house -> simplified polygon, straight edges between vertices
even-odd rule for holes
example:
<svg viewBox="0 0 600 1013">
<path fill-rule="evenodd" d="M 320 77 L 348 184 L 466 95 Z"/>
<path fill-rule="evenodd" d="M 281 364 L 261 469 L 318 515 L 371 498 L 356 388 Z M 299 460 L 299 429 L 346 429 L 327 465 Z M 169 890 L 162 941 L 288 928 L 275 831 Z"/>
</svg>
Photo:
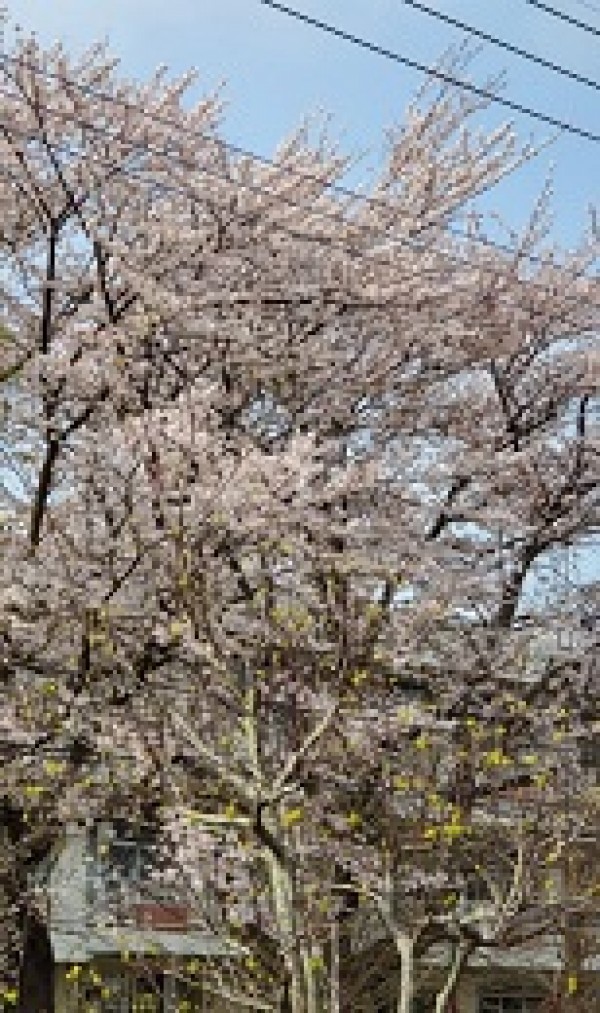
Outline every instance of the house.
<svg viewBox="0 0 600 1013">
<path fill-rule="evenodd" d="M 152 843 L 147 836 L 127 834 L 123 821 L 111 824 L 68 824 L 64 839 L 36 874 L 36 884 L 46 903 L 46 920 L 53 967 L 47 989 L 53 1000 L 49 1013 L 133 1013 L 173 1013 L 184 1010 L 226 1012 L 232 1004 L 202 995 L 202 989 L 182 986 L 181 977 L 190 963 L 231 954 L 232 945 L 195 923 L 185 900 L 185 889 L 153 883 L 149 874 Z"/>
<path fill-rule="evenodd" d="M 197 921 L 186 900 L 186 884 L 166 884 L 152 877 L 152 835 L 147 833 L 132 834 L 124 820 L 106 824 L 69 824 L 64 838 L 35 879 L 47 904 L 46 913 L 53 968 L 48 987 L 48 1013 L 221 1013 L 240 1013 L 248 1008 L 201 985 L 191 988 L 184 982 L 186 967 L 201 968 L 202 961 L 237 958 L 234 943 Z M 547 1001 L 562 964 L 561 939 L 547 938 L 510 951 L 479 950 L 470 961 L 457 990 L 451 1013 L 548 1013 Z M 354 911 L 340 933 L 340 1013 L 395 1013 L 394 993 L 400 968 L 398 958 L 372 914 Z M 414 1004 L 414 1013 L 433 1013 L 432 996 L 450 957 L 442 945 L 430 952 L 419 974 L 419 989 Z M 600 961 L 597 944 L 591 956 L 583 960 L 584 972 L 576 987 L 585 989 L 593 1008 L 600 1008 Z M 366 995 L 351 996 L 349 982 L 367 968 L 371 971 Z"/>
</svg>

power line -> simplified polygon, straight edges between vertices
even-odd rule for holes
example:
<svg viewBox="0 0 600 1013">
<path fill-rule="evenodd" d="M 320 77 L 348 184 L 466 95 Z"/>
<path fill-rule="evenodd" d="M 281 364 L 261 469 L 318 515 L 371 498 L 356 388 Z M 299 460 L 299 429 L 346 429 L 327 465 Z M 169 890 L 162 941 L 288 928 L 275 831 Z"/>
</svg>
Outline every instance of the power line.
<svg viewBox="0 0 600 1013">
<path fill-rule="evenodd" d="M 380 259 L 378 252 L 360 253 L 342 241 L 329 236 L 303 232 L 287 227 L 280 222 L 271 222 L 271 229 L 297 240 L 309 242 L 323 247 L 336 248 L 350 256 L 353 260 L 375 262 Z M 380 301 L 374 300 L 353 301 L 340 297 L 336 299 L 325 298 L 324 304 L 352 310 L 357 309 L 392 309 L 409 310 L 415 307 L 414 302 L 403 302 L 396 299 Z M 292 296 L 280 297 L 268 297 L 260 301 L 271 305 L 312 304 L 311 297 Z M 169 193 L 190 198 L 201 202 L 201 198 L 178 185 L 160 183 L 159 188 L 162 194 Z M 130 151 L 145 150 L 160 154 L 169 154 L 169 150 L 154 148 L 148 145 L 138 146 L 128 145 Z M 564 311 L 556 318 L 561 320 L 570 307 L 579 303 L 579 297 L 568 297 Z M 421 300 L 421 309 L 438 309 L 441 307 L 435 301 Z M 252 298 L 233 298 L 230 302 L 241 305 L 254 303 Z M 243 184 L 252 191 L 259 193 L 270 193 L 264 187 L 248 184 Z M 448 313 L 436 319 L 438 324 L 454 319 L 454 313 Z M 303 206 L 285 197 L 285 202 L 301 210 Z M 213 300 L 206 304 L 215 307 L 228 300 Z M 532 288 L 546 291 L 545 287 L 531 281 Z M 396 244 L 401 246 L 409 245 L 407 239 L 398 239 Z M 203 171 L 212 176 L 223 174 L 205 168 Z M 194 168 L 194 163 L 183 159 L 180 164 Z M 129 169 L 130 175 L 139 176 L 139 170 Z M 97 133 L 102 134 L 107 132 L 105 128 L 95 128 Z M 531 261 L 541 259 L 528 256 L 524 259 Z M 487 299 L 486 292 L 479 301 Z M 458 261 L 449 254 L 449 260 Z M 489 243 L 493 248 L 497 244 Z M 507 248 L 508 252 L 515 252 Z"/>
<path fill-rule="evenodd" d="M 402 0 L 403 3 L 429 16 L 452 26 L 503 49 L 517 56 L 574 81 L 596 90 L 600 91 L 600 83 L 596 81 L 510 43 L 444 13 L 436 10 L 416 0 Z"/>
<path fill-rule="evenodd" d="M 347 254 L 352 260 L 376 262 L 380 259 L 377 251 L 359 253 L 345 242 L 330 236 L 303 232 L 287 227 L 280 222 L 273 222 L 269 224 L 273 230 L 300 241 L 304 241 L 324 247 L 335 248 Z M 383 301 L 367 300 L 356 302 L 339 297 L 338 299 L 325 299 L 323 304 L 335 306 L 349 310 L 360 309 L 394 309 L 407 310 L 414 309 L 414 302 L 401 302 L 396 299 Z M 169 193 L 202 202 L 200 197 L 179 185 L 161 183 L 157 185 L 162 195 Z M 312 298 L 292 296 L 280 297 L 268 297 L 260 301 L 271 305 L 312 304 Z M 151 146 L 146 143 L 142 145 L 126 144 L 130 151 L 147 151 L 151 153 L 169 155 L 169 150 Z M 569 307 L 579 303 L 579 297 L 569 297 L 566 301 L 566 309 L 556 318 L 562 320 Z M 252 192 L 267 194 L 271 192 L 260 186 L 246 183 L 243 185 Z M 421 309 L 440 309 L 439 305 L 433 301 L 421 300 Z M 253 304 L 253 299 L 241 297 L 230 300 L 236 305 Z M 448 313 L 437 318 L 437 324 L 454 319 L 454 313 Z M 302 211 L 303 205 L 284 196 L 284 202 Z M 98 134 L 107 134 L 107 129 L 86 124 L 86 128 L 91 128 Z M 195 163 L 185 159 L 179 159 L 183 167 L 196 168 Z M 211 171 L 205 167 L 202 171 L 211 176 L 223 176 L 222 172 Z M 394 243 L 399 246 L 413 245 L 406 239 L 399 239 Z M 215 307 L 228 300 L 213 300 L 206 304 Z M 480 236 L 482 242 L 496 249 L 497 245 Z M 129 175 L 139 177 L 141 170 L 129 169 Z M 532 281 L 532 287 L 541 291 L 544 287 Z M 541 258 L 526 256 L 526 260 L 539 262 Z M 449 255 L 449 259 L 457 263 L 457 259 Z M 487 298 L 487 293 L 481 297 L 481 301 Z M 507 247 L 507 252 L 516 252 Z M 22 132 L 20 136 L 29 136 Z"/>
<path fill-rule="evenodd" d="M 539 0 L 525 0 L 526 3 L 562 21 L 580 29 L 590 34 L 600 37 L 600 30 L 586 22 L 583 22 L 550 5 Z"/>
<path fill-rule="evenodd" d="M 273 0 L 258 0 L 258 2 L 291 18 L 357 46 L 374 54 L 419 71 L 453 86 L 511 110 L 573 135 L 595 143 L 600 142 L 600 135 L 577 125 L 541 112 L 515 101 L 501 97 L 487 89 L 477 86 L 436 68 L 387 49 L 331 24 L 312 17 Z"/>
<path fill-rule="evenodd" d="M 72 80 L 66 81 L 63 76 L 46 69 L 42 70 L 31 62 L 2 53 L 2 64 L 12 63 L 18 66 L 25 66 L 41 77 L 56 80 L 80 92 L 127 109 L 139 108 L 135 103 L 100 90 L 90 85 L 84 85 Z M 209 140 L 217 143 L 231 153 L 252 159 L 259 163 L 281 171 L 281 167 L 268 158 L 235 144 L 216 138 L 212 135 L 201 131 L 192 131 L 190 135 L 202 140 Z M 392 209 L 389 200 L 368 196 L 338 184 L 326 183 L 325 186 L 333 192 L 365 203 L 370 206 Z M 514 256 L 514 249 L 506 245 L 477 234 L 473 235 L 449 224 L 448 230 L 452 235 Z M 439 220 L 429 221 L 411 236 L 394 241 L 399 245 L 412 246 L 415 239 L 424 232 L 443 223 Z M 123 141 L 132 153 L 137 150 L 163 155 L 169 154 L 169 150 L 148 144 L 136 145 Z M 301 179 L 323 182 L 316 174 L 302 170 L 285 168 L 284 172 L 288 175 L 294 175 Z M 180 123 L 174 119 L 153 113 L 144 114 L 152 117 L 154 122 L 169 126 L 181 127 Z M 93 124 L 85 124 L 86 128 L 98 133 L 109 134 L 108 128 L 100 128 Z M 283 201 L 291 206 L 302 208 L 299 203 L 286 196 Z M 541 258 L 529 255 L 524 259 L 531 264 L 540 263 Z M 259 186 L 246 184 L 250 190 L 258 192 L 270 192 Z M 471 199 L 484 193 L 489 187 L 487 185 L 471 195 Z M 445 214 L 446 219 L 462 205 L 458 204 L 455 208 L 450 208 Z M 194 164 L 188 161 L 183 163 L 194 169 Z"/>
</svg>

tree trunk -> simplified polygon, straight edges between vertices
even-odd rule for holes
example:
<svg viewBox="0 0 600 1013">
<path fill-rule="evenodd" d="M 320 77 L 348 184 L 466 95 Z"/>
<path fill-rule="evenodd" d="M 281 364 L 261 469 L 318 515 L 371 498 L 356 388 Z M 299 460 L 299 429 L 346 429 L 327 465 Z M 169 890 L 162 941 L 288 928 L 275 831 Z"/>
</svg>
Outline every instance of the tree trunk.
<svg viewBox="0 0 600 1013">
<path fill-rule="evenodd" d="M 470 951 L 470 947 L 461 941 L 457 945 L 449 971 L 444 985 L 436 997 L 435 1008 L 435 1013 L 445 1013 L 449 1008 L 449 1004 L 455 993 L 459 977 L 468 957 Z"/>
<path fill-rule="evenodd" d="M 24 950 L 20 978 L 20 996 L 19 1009 L 20 1013 L 54 1013 L 54 967 L 51 946 L 47 928 L 33 912 L 26 915 L 24 939 Z"/>
<path fill-rule="evenodd" d="M 303 985 L 304 979 L 301 957 L 296 934 L 293 882 L 290 872 L 272 852 L 269 856 L 271 888 L 275 916 L 285 964 L 288 973 L 287 986 L 287 1007 L 291 1013 L 308 1013 L 306 1005 Z"/>
<path fill-rule="evenodd" d="M 315 969 L 312 964 L 311 957 L 311 953 L 308 947 L 304 946 L 301 949 L 301 954 L 303 973 L 303 989 L 305 996 L 306 1013 L 319 1013 L 318 1006 L 317 977 Z"/>
<path fill-rule="evenodd" d="M 396 947 L 401 959 L 400 980 L 400 994 L 397 1000 L 397 1013 L 411 1013 L 414 985 L 414 942 L 409 936 L 401 935 L 396 936 Z"/>
<path fill-rule="evenodd" d="M 271 886 L 273 904 L 287 972 L 287 979 L 282 1002 L 282 1013 L 320 1013 L 316 970 L 312 963 L 310 949 L 301 943 L 298 937 L 297 929 L 295 887 L 292 873 L 274 854 L 270 854 L 269 859 Z"/>
</svg>

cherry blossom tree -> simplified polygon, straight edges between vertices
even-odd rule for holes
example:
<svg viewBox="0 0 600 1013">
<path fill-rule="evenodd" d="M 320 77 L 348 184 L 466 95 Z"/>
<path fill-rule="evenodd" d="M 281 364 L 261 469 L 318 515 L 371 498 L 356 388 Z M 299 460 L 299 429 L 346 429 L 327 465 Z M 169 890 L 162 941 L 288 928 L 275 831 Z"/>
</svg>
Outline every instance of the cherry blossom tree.
<svg viewBox="0 0 600 1013">
<path fill-rule="evenodd" d="M 110 813 L 118 795 L 141 807 L 148 793 L 162 810 L 163 834 L 173 870 L 185 871 L 201 908 L 210 891 L 219 929 L 240 946 L 227 982 L 223 967 L 212 968 L 214 987 L 235 1000 L 300 1013 L 343 1007 L 327 943 L 348 898 L 361 890 L 400 953 L 399 1012 L 406 1013 L 415 987 L 412 944 L 451 943 L 454 959 L 435 1002 L 443 1013 L 468 954 L 477 946 L 517 944 L 532 926 L 555 924 L 556 908 L 524 874 L 525 864 L 571 842 L 590 828 L 590 803 L 572 743 L 587 732 L 596 672 L 584 648 L 552 653 L 531 673 L 531 646 L 576 626 L 559 599 L 529 608 L 527 589 L 545 562 L 597 531 L 596 398 L 598 286 L 590 272 L 598 248 L 593 229 L 567 258 L 546 243 L 547 192 L 508 251 L 486 244 L 477 225 L 457 236 L 453 229 L 478 196 L 536 152 L 519 148 L 510 127 L 479 135 L 469 126 L 481 103 L 430 85 L 408 111 L 404 128 L 390 134 L 387 162 L 369 194 L 350 196 L 338 186 L 349 163 L 330 141 L 302 127 L 268 162 L 240 154 L 220 138 L 218 95 L 186 111 L 181 101 L 190 78 L 169 84 L 162 70 L 144 86 L 120 80 L 107 49 L 98 46 L 77 61 L 23 37 L 3 60 L 4 110 L 2 129 L 3 305 L 11 337 L 2 382 L 18 373 L 20 394 L 8 401 L 5 467 L 14 496 L 2 537 L 3 798 L 11 813 L 3 857 L 3 923 L 17 926 L 2 955 L 6 991 L 15 996 L 21 962 L 21 1009 L 32 1009 L 23 949 L 29 894 L 15 873 L 38 859 L 76 809 Z M 504 791 L 531 790 L 536 814 L 553 799 L 562 819 L 503 828 L 497 797 Z M 465 910 L 466 874 L 477 870 L 489 893 L 482 912 Z M 210 870 L 214 848 L 238 871 L 225 895 Z M 507 855 L 498 883 L 489 859 L 494 832 Z M 557 733 L 571 750 L 556 773 Z M 563 816 L 567 797 L 578 803 L 572 821 Z M 60 743 L 65 760 L 49 756 Z"/>
</svg>

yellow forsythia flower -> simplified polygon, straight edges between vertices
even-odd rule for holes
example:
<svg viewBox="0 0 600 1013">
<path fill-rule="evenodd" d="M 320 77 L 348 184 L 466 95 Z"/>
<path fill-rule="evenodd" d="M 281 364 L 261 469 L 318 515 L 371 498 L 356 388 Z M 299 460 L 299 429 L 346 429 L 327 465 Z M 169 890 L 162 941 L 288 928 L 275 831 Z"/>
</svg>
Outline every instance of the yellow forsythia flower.
<svg viewBox="0 0 600 1013">
<path fill-rule="evenodd" d="M 486 766 L 491 767 L 505 766 L 510 764 L 510 758 L 505 755 L 500 749 L 494 749 L 484 755 L 482 759 Z"/>
<path fill-rule="evenodd" d="M 577 991 L 578 987 L 578 980 L 576 974 L 572 974 L 568 976 L 567 985 L 567 991 L 569 995 L 573 994 Z"/>
<path fill-rule="evenodd" d="M 443 833 L 447 840 L 452 840 L 457 838 L 465 832 L 465 827 L 458 822 L 453 822 L 443 825 Z"/>
<path fill-rule="evenodd" d="M 348 814 L 347 821 L 350 827 L 354 829 L 360 826 L 362 819 L 360 815 L 353 811 Z"/>
<path fill-rule="evenodd" d="M 356 686 L 363 682 L 368 676 L 368 673 L 365 671 L 358 671 L 352 675 L 351 680 L 352 684 Z"/>
<path fill-rule="evenodd" d="M 286 810 L 282 814 L 280 820 L 283 826 L 287 828 L 291 827 L 301 822 L 304 817 L 304 811 L 302 807 L 297 807 Z"/>
</svg>

